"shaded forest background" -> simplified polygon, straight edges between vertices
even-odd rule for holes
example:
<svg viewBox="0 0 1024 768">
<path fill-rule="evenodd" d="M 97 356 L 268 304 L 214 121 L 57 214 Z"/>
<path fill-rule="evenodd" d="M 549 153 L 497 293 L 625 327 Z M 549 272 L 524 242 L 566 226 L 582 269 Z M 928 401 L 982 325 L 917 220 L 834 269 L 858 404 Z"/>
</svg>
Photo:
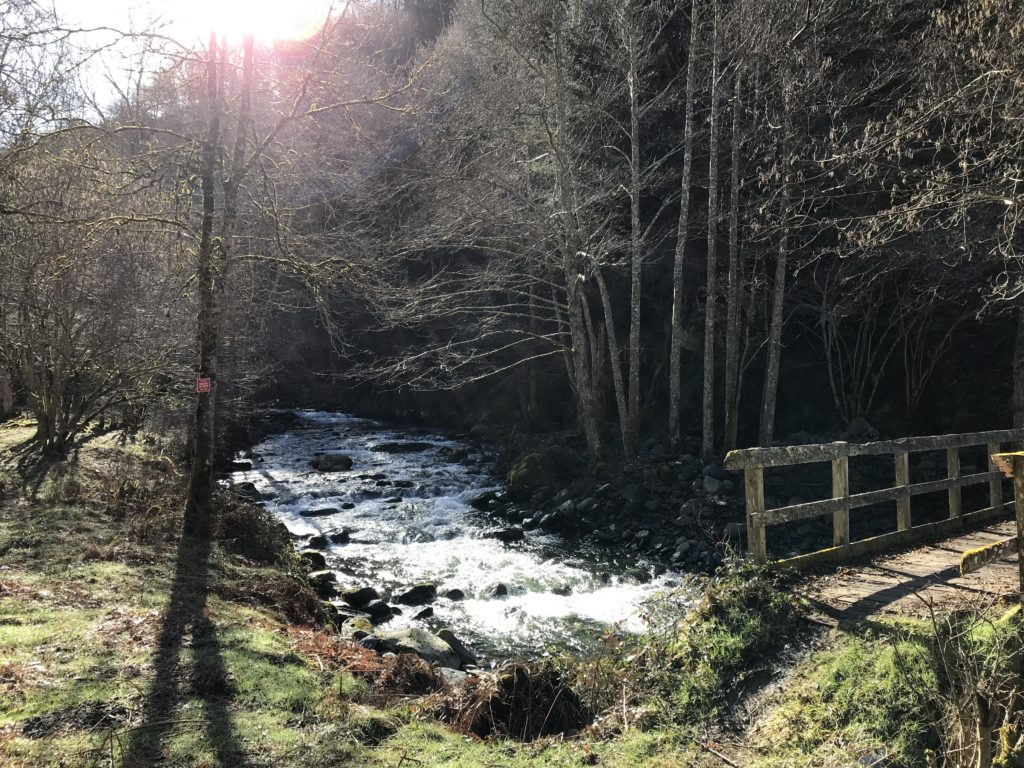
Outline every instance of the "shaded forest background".
<svg viewBox="0 0 1024 768">
<path fill-rule="evenodd" d="M 1024 424 L 1024 329 L 1020 308 L 1024 159 L 1024 4 L 1016 0 L 414 0 L 342 4 L 310 40 L 253 47 L 213 40 L 206 50 L 189 50 L 151 31 L 119 38 L 135 68 L 103 103 L 90 96 L 81 76 L 95 49 L 40 4 L 18 0 L 3 15 L 0 182 L 0 416 L 31 408 L 43 449 L 62 451 L 93 425 L 187 430 L 197 372 L 197 315 L 204 304 L 215 339 L 218 434 L 226 437 L 259 404 L 314 406 L 478 429 L 480 434 L 574 430 L 593 456 L 698 441 L 705 457 L 736 446 L 976 430 Z"/>
</svg>

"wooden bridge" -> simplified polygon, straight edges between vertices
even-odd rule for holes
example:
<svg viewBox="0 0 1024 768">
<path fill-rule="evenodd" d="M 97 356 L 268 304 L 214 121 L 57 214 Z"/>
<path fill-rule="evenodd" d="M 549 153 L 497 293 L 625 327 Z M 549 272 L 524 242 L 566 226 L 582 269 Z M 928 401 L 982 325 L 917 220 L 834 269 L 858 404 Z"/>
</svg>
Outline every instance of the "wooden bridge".
<svg viewBox="0 0 1024 768">
<path fill-rule="evenodd" d="M 909 438 L 857 444 L 842 442 L 784 447 L 754 448 L 729 452 L 724 468 L 744 471 L 748 556 L 762 562 L 769 560 L 768 531 L 772 526 L 830 516 L 832 524 L 832 546 L 777 561 L 801 569 L 827 565 L 840 566 L 821 572 L 812 580 L 817 599 L 827 611 L 839 617 L 869 614 L 883 607 L 898 604 L 924 589 L 931 598 L 945 599 L 953 594 L 996 597 L 1019 589 L 1024 596 L 1024 556 L 1015 565 L 1008 559 L 1024 548 L 1024 454 L 1003 453 L 1004 447 L 1024 444 L 1024 429 Z M 831 462 L 831 497 L 768 509 L 765 502 L 765 470 L 822 462 Z M 850 459 L 863 456 L 892 456 L 893 483 L 890 487 L 850 493 Z M 855 540 L 851 539 L 850 518 L 854 510 L 895 501 L 895 516 L 889 532 Z M 947 477 L 911 483 L 911 454 L 944 451 Z M 945 514 L 942 518 L 917 521 L 911 500 L 918 495 L 946 491 Z M 985 448 L 987 471 L 961 474 L 961 450 Z M 965 513 L 962 489 L 978 485 L 987 486 L 987 506 Z M 1013 477 L 1016 501 L 1005 501 L 1003 484 L 1006 477 Z M 881 556 L 877 553 L 903 546 L 902 553 Z M 856 568 L 842 565 L 857 561 Z M 976 573 L 985 566 L 984 576 Z"/>
</svg>

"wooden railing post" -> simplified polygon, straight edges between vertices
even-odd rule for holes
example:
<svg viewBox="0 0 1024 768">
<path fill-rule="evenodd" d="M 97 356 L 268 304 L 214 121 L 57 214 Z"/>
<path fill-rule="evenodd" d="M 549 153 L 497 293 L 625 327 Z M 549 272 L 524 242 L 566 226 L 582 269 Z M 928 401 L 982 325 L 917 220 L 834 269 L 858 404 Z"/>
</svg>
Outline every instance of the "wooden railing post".
<svg viewBox="0 0 1024 768">
<path fill-rule="evenodd" d="M 908 530 L 911 526 L 911 499 L 909 487 L 910 483 L 909 460 L 909 452 L 898 449 L 895 453 L 895 486 L 901 490 L 897 500 L 897 530 Z"/>
<path fill-rule="evenodd" d="M 959 447 L 951 447 L 947 449 L 947 460 L 948 478 L 956 482 L 948 489 L 949 509 L 949 516 L 951 519 L 960 517 L 962 512 L 961 503 L 961 488 L 959 484 L 960 476 L 960 464 Z"/>
<path fill-rule="evenodd" d="M 848 445 L 844 442 L 838 442 L 833 444 L 839 450 L 840 455 L 832 461 L 832 497 L 841 501 L 841 505 L 833 514 L 833 545 L 837 547 L 850 545 L 849 490 L 849 468 Z"/>
<path fill-rule="evenodd" d="M 994 478 L 989 481 L 990 508 L 995 508 L 1001 506 L 1003 502 L 1002 480 L 998 478 Z M 1001 451 L 1001 444 L 997 442 L 987 444 L 988 456 L 988 463 L 989 471 L 997 471 L 998 469 L 992 457 Z"/>
<path fill-rule="evenodd" d="M 765 526 L 757 516 L 765 511 L 764 490 L 764 467 L 747 467 L 744 472 L 746 503 L 746 526 L 748 553 L 758 562 L 767 562 L 767 550 Z"/>
</svg>

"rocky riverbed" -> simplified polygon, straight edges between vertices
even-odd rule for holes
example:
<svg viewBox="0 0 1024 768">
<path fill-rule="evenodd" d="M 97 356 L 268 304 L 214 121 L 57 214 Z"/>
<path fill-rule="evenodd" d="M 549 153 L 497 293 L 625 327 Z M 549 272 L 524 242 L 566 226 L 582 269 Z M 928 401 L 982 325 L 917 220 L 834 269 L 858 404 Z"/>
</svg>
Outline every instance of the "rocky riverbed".
<svg viewBox="0 0 1024 768">
<path fill-rule="evenodd" d="M 460 667 L 514 655 L 537 656 L 549 649 L 584 651 L 603 631 L 643 632 L 645 602 L 685 584 L 686 578 L 645 541 L 676 541 L 685 537 L 682 526 L 630 539 L 610 540 L 617 528 L 612 522 L 584 536 L 579 529 L 589 515 L 604 514 L 620 497 L 597 486 L 592 509 L 557 490 L 535 508 L 517 499 L 494 474 L 494 457 L 487 447 L 474 441 L 426 431 L 397 428 L 339 413 L 298 411 L 293 424 L 253 446 L 233 465 L 230 480 L 238 490 L 267 507 L 286 525 L 311 569 L 310 582 L 331 603 L 341 630 L 384 652 L 416 646 L 424 657 L 444 650 L 431 640 L 444 628 L 454 629 L 469 656 L 453 651 Z M 719 555 L 712 545 L 693 546 L 696 556 L 676 557 L 676 563 L 712 566 Z M 638 496 L 645 511 L 658 512 Z"/>
</svg>

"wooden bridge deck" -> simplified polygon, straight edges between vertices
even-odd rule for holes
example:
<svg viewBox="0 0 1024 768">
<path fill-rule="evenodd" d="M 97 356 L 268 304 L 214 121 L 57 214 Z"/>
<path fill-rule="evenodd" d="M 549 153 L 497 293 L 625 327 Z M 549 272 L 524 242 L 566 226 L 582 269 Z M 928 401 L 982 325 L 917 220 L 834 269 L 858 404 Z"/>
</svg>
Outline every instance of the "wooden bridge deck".
<svg viewBox="0 0 1024 768">
<path fill-rule="evenodd" d="M 833 625 L 842 621 L 861 619 L 886 613 L 927 618 L 930 602 L 939 613 L 969 607 L 978 607 L 996 600 L 1017 595 L 1019 591 L 1017 557 L 998 560 L 973 573 L 961 576 L 959 570 L 960 558 L 965 551 L 993 543 L 1016 533 L 1014 521 L 1006 521 L 992 524 L 951 538 L 895 553 L 882 553 L 859 565 L 852 564 L 824 573 L 809 575 L 801 590 L 815 608 L 817 620 Z"/>
</svg>

